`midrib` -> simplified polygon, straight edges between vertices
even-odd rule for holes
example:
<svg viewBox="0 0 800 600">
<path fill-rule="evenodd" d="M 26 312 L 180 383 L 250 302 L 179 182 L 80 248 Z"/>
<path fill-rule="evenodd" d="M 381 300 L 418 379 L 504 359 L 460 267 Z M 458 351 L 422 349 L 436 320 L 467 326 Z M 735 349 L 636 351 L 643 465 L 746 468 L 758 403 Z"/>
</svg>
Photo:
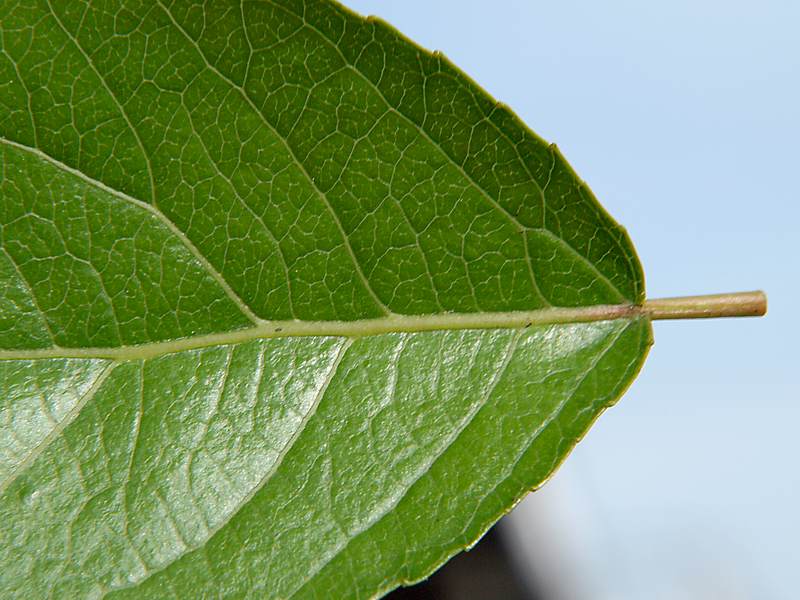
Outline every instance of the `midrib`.
<svg viewBox="0 0 800 600">
<path fill-rule="evenodd" d="M 0 360 L 56 358 L 97 358 L 121 361 L 149 359 L 168 354 L 215 346 L 238 344 L 258 339 L 290 337 L 343 337 L 352 339 L 385 334 L 476 329 L 516 329 L 545 324 L 581 323 L 626 318 L 631 319 L 649 315 L 645 307 L 628 304 L 618 304 L 568 308 L 548 308 L 526 311 L 475 313 L 448 313 L 425 315 L 403 315 L 393 314 L 385 317 L 350 321 L 261 321 L 253 327 L 238 330 L 137 345 L 100 348 L 73 348 L 55 347 L 39 349 L 0 350 Z"/>
</svg>

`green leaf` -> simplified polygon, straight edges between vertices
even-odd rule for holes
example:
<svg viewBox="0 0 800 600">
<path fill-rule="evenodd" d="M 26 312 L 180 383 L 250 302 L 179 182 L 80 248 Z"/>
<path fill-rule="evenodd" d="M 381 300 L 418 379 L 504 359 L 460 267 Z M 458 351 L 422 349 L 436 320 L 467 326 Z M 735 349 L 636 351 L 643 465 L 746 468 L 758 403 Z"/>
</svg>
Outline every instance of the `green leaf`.
<svg viewBox="0 0 800 600">
<path fill-rule="evenodd" d="M 365 597 L 420 579 L 476 539 L 523 496 L 548 478 L 601 412 L 619 397 L 643 363 L 651 338 L 649 318 L 631 308 L 644 300 L 642 271 L 627 235 L 602 209 L 554 146 L 548 146 L 440 55 L 424 52 L 379 20 L 359 18 L 333 2 L 314 0 L 84 3 L 0 0 L 0 583 L 5 597 Z"/>
</svg>

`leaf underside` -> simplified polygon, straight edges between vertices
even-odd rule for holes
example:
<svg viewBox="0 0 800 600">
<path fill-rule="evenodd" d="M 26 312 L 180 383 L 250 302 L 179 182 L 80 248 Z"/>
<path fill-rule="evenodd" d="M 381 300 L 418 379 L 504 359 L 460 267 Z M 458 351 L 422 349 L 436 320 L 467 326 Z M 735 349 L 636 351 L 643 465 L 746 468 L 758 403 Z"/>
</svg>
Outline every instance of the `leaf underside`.
<svg viewBox="0 0 800 600">
<path fill-rule="evenodd" d="M 546 144 L 440 55 L 424 52 L 381 21 L 358 17 L 331 1 L 295 0 L 70 3 L 0 1 L 0 585 L 8 597 L 369 597 L 424 577 L 456 552 L 470 545 L 525 494 L 548 478 L 601 412 L 615 401 L 638 373 L 652 339 L 647 318 L 583 322 L 581 310 L 595 305 L 640 303 L 644 295 L 642 271 L 626 233 L 607 215 L 554 147 Z M 490 328 L 491 314 L 524 312 L 527 327 Z M 574 322 L 549 322 L 554 307 L 575 315 Z M 450 327 L 460 315 L 470 315 L 474 328 Z M 442 326 L 423 332 L 420 318 Z"/>
</svg>

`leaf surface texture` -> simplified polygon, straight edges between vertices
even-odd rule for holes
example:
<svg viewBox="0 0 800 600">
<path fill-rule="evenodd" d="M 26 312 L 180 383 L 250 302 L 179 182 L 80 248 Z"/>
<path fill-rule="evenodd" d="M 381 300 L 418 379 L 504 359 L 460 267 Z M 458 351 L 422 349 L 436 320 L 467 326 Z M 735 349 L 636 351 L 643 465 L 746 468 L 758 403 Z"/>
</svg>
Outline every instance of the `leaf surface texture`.
<svg viewBox="0 0 800 600">
<path fill-rule="evenodd" d="M 441 56 L 423 51 L 378 19 L 363 19 L 328 1 L 57 3 L 0 0 L 0 583 L 11 597 L 184 597 L 201 594 L 231 597 L 368 597 L 421 577 L 475 540 L 529 490 L 545 481 L 604 408 L 615 402 L 639 370 L 650 342 L 650 323 L 645 319 L 586 320 L 585 307 L 638 304 L 644 299 L 643 276 L 631 243 L 553 146 L 545 143 Z"/>
</svg>

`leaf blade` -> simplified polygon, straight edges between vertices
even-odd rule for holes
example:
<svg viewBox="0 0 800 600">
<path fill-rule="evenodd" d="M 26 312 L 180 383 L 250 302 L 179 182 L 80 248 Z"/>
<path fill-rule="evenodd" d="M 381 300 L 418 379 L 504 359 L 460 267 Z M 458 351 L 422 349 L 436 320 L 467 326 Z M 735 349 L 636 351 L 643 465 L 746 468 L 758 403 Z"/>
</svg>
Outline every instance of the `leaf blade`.
<svg viewBox="0 0 800 600">
<path fill-rule="evenodd" d="M 401 573 L 383 572 L 401 581 L 416 578 L 485 529 L 508 508 L 487 498 L 485 477 L 503 487 L 517 466 L 513 460 L 498 460 L 497 451 L 528 458 L 537 469 L 518 467 L 526 476 L 514 484 L 516 495 L 539 484 L 556 466 L 548 462 L 548 451 L 557 457 L 559 444 L 548 440 L 545 453 L 533 445 L 540 435 L 560 437 L 551 422 L 575 420 L 578 409 L 566 409 L 582 384 L 601 409 L 611 401 L 639 366 L 650 328 L 647 322 L 615 322 L 543 326 L 520 331 L 476 331 L 386 335 L 361 339 L 339 369 L 332 366 L 344 357 L 344 340 L 328 340 L 330 352 L 316 360 L 331 377 L 319 377 L 320 406 L 307 402 L 308 419 L 290 426 L 273 416 L 263 419 L 258 442 L 249 453 L 231 451 L 230 432 L 223 426 L 225 443 L 191 434 L 205 419 L 186 415 L 187 410 L 224 418 L 226 403 L 236 413 L 255 402 L 246 396 L 258 393 L 260 403 L 283 408 L 301 395 L 281 396 L 282 376 L 301 377 L 311 369 L 310 357 L 298 361 L 304 369 L 242 367 L 237 374 L 229 372 L 230 356 L 246 348 L 211 348 L 117 367 L 117 376 L 24 477 L 12 484 L 3 496 L 2 538 L 11 539 L 19 535 L 41 540 L 43 549 L 30 544 L 5 573 L 6 580 L 30 591 L 77 579 L 83 586 L 54 589 L 80 595 L 146 582 L 129 589 L 136 597 L 162 596 L 166 579 L 176 577 L 175 589 L 212 592 L 222 581 L 228 590 L 249 583 L 249 573 L 258 573 L 272 596 L 284 597 L 299 590 L 310 570 L 321 569 L 353 541 L 370 548 L 389 530 L 402 530 L 393 515 L 402 501 L 401 517 L 413 524 L 442 498 L 442 486 L 458 462 L 463 464 L 446 511 L 433 511 L 432 516 L 453 513 L 464 497 L 473 496 L 465 505 L 491 504 L 473 517 L 475 533 L 452 536 L 460 518 L 447 518 L 440 537 L 451 540 L 431 558 L 414 560 L 411 552 Z M 47 547 L 61 537 L 52 529 L 54 520 L 61 523 L 80 550 L 64 566 L 61 578 L 35 581 L 40 569 L 27 570 L 27 559 L 48 554 Z M 222 458 L 195 459 L 209 470 L 220 464 L 233 465 L 226 475 L 198 477 L 205 491 L 189 486 L 183 468 L 199 475 L 205 469 L 185 466 L 195 454 L 168 449 L 176 440 L 199 455 L 221 453 Z M 87 439 L 119 439 L 124 431 L 127 441 L 111 455 L 113 480 L 91 488 L 77 483 L 97 481 L 105 463 Z M 280 430 L 299 436 L 276 467 L 265 464 L 264 444 L 272 445 Z M 317 337 L 250 342 L 284 362 L 286 349 L 267 349 L 278 345 L 317 350 Z M 225 512 L 211 501 L 215 478 L 228 504 L 239 494 L 248 501 Z M 160 472 L 155 476 L 135 453 L 138 446 L 159 457 Z M 608 393 L 596 398 L 596 372 L 617 380 Z M 378 378 L 359 367 L 364 360 L 388 366 Z M 582 421 L 560 442 L 570 447 L 587 426 Z M 442 371 L 435 382 L 415 379 L 414 373 L 437 368 Z M 406 534 L 412 539 L 422 530 L 435 540 L 435 526 L 419 525 Z M 538 399 L 532 407 L 519 402 L 517 385 L 525 385 L 525 396 Z M 224 377 L 240 397 L 223 400 Z M 398 464 L 413 437 L 421 447 Z M 54 509 L 73 518 L 43 518 L 41 511 Z M 200 375 L 212 355 L 216 378 Z M 270 565 L 268 548 L 280 540 L 281 550 Z M 617 342 L 622 334 L 637 337 L 637 345 Z M 394 413 L 380 425 L 374 423 L 381 410 Z M 244 546 L 239 537 L 249 531 L 259 535 Z M 204 566 L 208 555 L 219 570 L 212 573 Z M 354 436 L 369 426 L 377 429 L 371 436 Z M 93 450 L 85 456 L 69 448 L 84 446 Z M 440 353 L 457 354 L 444 366 Z M 164 373 L 170 373 L 171 389 L 164 390 Z M 514 436 L 533 441 L 511 444 L 507 439 Z M 247 462 L 258 463 L 264 472 L 259 476 Z M 569 345 L 560 354 L 554 337 Z M 478 350 L 473 361 L 455 360 Z M 575 347 L 582 348 L 583 362 L 575 360 Z M 194 547 L 182 548 L 194 531 Z M 240 489 L 230 479 L 251 481 Z M 41 471 L 62 473 L 55 481 Z M 584 420 L 597 415 L 584 407 Z M 383 390 L 384 385 L 399 390 L 396 395 Z M 378 522 L 380 534 L 367 535 Z M 141 406 L 128 400 L 139 395 Z M 335 523 L 344 529 L 333 536 Z M 254 387 L 254 373 L 263 379 Z M 464 471 L 464 461 L 476 463 Z M 398 361 L 406 344 L 404 363 Z M 165 422 L 169 431 L 157 433 Z M 424 397 L 425 407 L 414 407 Z"/>
<path fill-rule="evenodd" d="M 47 442 L 3 490 L 0 504 L 3 578 L 14 594 L 177 596 L 201 590 L 304 596 L 338 588 L 340 595 L 376 593 L 421 577 L 476 538 L 528 490 L 543 483 L 600 413 L 636 375 L 650 343 L 649 320 L 628 309 L 643 299 L 643 276 L 631 242 L 560 156 L 440 55 L 425 53 L 381 21 L 357 17 L 330 1 L 221 2 L 201 10 L 181 3 L 146 5 L 120 2 L 111 12 L 44 2 L 36 6 L 0 5 L 0 73 L 8 101 L 0 114 L 1 188 L 0 366 L 71 364 L 73 380 L 89 365 L 106 365 L 107 379 L 43 438 Z M 376 436 L 359 412 L 359 396 L 379 414 L 399 402 Z M 460 433 L 476 444 L 476 431 L 494 431 L 492 452 L 474 457 Z M 20 415 L 36 393 L 10 392 L 5 414 Z M 563 372 L 581 399 L 566 425 Z M 475 347 L 486 347 L 483 368 L 460 378 L 452 374 L 471 365 Z M 63 383 L 44 386 L 43 406 L 63 400 Z M 451 484 L 464 501 L 443 511 L 442 491 Z M 311 476 L 329 486 L 329 499 L 306 487 Z M 471 472 L 478 495 L 456 486 Z M 328 520 L 302 524 L 328 505 Z M 12 417 L 0 434 L 11 440 L 16 430 Z M 489 411 L 499 388 L 504 411 Z M 413 526 L 439 514 L 446 523 Z M 530 350 L 501 353 L 515 342 Z M 31 387 L 46 380 L 31 376 L 22 383 Z M 327 472 L 314 462 L 328 453 Z"/>
</svg>

